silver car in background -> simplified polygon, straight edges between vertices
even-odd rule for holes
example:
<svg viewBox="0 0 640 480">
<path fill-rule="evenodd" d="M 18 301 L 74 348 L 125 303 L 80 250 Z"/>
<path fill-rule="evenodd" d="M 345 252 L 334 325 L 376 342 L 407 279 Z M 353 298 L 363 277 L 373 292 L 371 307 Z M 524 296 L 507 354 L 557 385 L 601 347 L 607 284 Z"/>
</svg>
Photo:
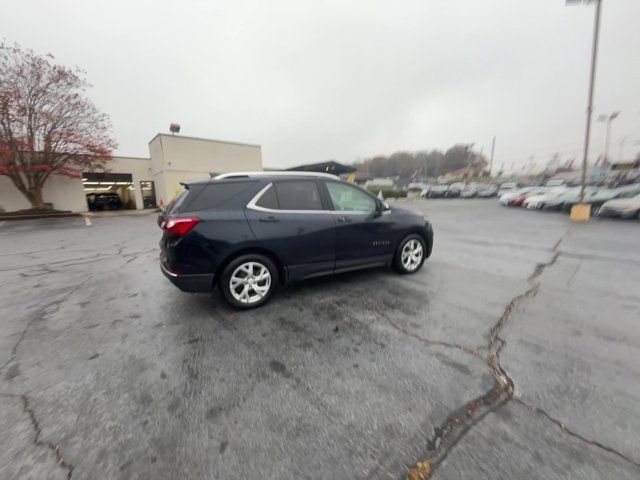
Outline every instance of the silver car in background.
<svg viewBox="0 0 640 480">
<path fill-rule="evenodd" d="M 626 218 L 635 218 L 640 219 L 640 193 L 630 198 L 617 198 L 612 200 L 606 201 L 598 211 L 598 216 L 606 216 Z"/>
</svg>

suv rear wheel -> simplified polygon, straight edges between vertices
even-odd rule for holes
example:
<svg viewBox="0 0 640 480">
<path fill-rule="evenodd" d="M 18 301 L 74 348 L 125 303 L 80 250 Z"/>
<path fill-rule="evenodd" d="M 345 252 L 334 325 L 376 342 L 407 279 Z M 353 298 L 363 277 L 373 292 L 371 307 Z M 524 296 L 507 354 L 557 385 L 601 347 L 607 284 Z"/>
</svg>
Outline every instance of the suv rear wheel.
<svg viewBox="0 0 640 480">
<path fill-rule="evenodd" d="M 411 234 L 404 238 L 399 245 L 394 258 L 394 267 L 399 273 L 406 274 L 416 273 L 422 266 L 425 260 L 426 250 L 426 245 L 423 237 L 417 234 Z"/>
<path fill-rule="evenodd" d="M 278 271 L 275 265 L 268 257 L 257 254 L 247 254 L 235 258 L 225 267 L 218 283 L 224 299 L 232 306 L 239 309 L 248 309 L 260 306 L 267 302 L 274 292 L 278 284 Z"/>
</svg>

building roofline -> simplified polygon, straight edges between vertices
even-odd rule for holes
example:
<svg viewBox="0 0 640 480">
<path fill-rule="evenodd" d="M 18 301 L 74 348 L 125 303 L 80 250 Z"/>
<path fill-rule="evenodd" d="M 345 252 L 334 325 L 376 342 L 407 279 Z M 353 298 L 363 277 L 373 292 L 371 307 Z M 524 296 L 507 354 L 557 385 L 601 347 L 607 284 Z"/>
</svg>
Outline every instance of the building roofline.
<svg viewBox="0 0 640 480">
<path fill-rule="evenodd" d="M 196 137 L 180 135 L 174 135 L 162 133 L 158 133 L 148 142 L 149 144 L 158 137 L 171 137 L 185 139 L 205 141 L 221 143 L 227 144 L 244 146 L 261 148 L 260 144 L 247 143 L 241 142 L 230 141 L 213 139 L 209 138 Z"/>
</svg>

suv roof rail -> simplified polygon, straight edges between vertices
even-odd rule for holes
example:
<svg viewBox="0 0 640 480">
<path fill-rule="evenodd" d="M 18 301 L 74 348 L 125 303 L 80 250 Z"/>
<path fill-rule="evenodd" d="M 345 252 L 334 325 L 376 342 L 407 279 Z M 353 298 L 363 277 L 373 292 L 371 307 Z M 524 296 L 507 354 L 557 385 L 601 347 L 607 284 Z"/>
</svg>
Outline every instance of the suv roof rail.
<svg viewBox="0 0 640 480">
<path fill-rule="evenodd" d="M 297 171 L 263 171 L 261 172 L 243 172 L 225 173 L 216 176 L 212 179 L 216 180 L 232 178 L 253 177 L 284 176 L 304 176 L 317 177 L 338 178 L 337 176 L 329 173 Z"/>
</svg>

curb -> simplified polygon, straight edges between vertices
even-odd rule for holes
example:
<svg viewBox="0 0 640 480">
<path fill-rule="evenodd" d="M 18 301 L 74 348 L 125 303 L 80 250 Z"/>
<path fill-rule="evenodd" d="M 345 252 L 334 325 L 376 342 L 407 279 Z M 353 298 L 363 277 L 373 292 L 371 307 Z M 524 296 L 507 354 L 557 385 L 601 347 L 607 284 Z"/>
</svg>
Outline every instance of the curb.
<svg viewBox="0 0 640 480">
<path fill-rule="evenodd" d="M 110 211 L 104 213 L 102 212 L 82 212 L 78 214 L 85 217 L 96 218 L 110 218 L 124 216 L 143 216 L 161 212 L 161 209 L 157 208 L 157 209 L 132 210 Z"/>
<path fill-rule="evenodd" d="M 69 212 L 67 213 L 56 213 L 46 214 L 24 215 L 11 215 L 7 216 L 3 215 L 0 215 L 0 221 L 23 220 L 43 219 L 54 218 L 74 217 L 78 217 L 82 215 L 82 213 L 74 212 Z"/>
</svg>

